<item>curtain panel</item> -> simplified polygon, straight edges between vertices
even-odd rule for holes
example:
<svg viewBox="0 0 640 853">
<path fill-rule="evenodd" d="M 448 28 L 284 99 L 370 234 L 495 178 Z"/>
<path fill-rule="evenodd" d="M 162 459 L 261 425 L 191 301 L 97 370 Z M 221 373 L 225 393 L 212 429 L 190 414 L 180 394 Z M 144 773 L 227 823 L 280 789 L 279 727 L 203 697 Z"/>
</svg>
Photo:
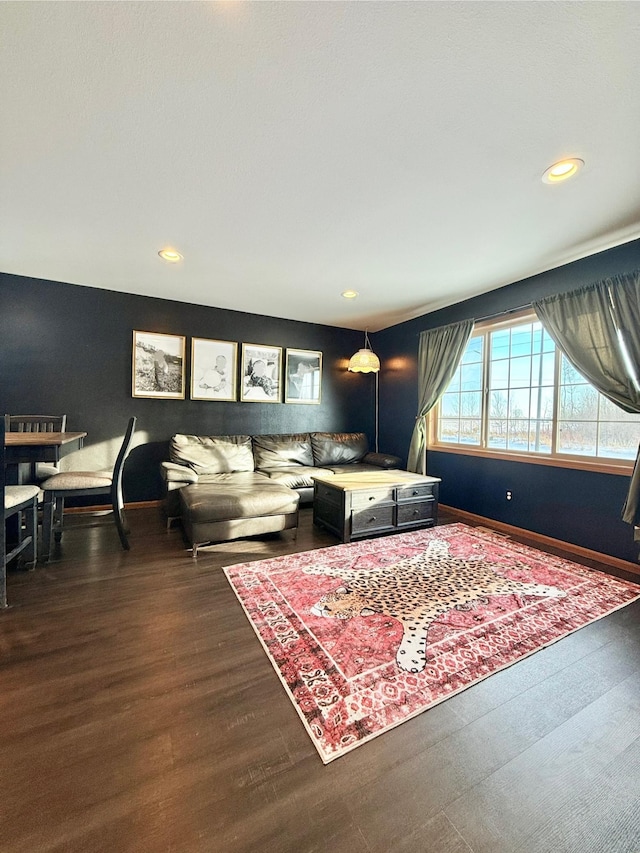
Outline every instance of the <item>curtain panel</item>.
<svg viewBox="0 0 640 853">
<path fill-rule="evenodd" d="M 468 320 L 422 332 L 420 336 L 418 352 L 418 411 L 408 453 L 407 469 L 413 472 L 426 474 L 426 427 L 425 416 L 431 410 L 448 386 L 461 360 L 474 327 L 474 320 Z"/>
<path fill-rule="evenodd" d="M 613 277 L 569 293 L 550 297 L 533 303 L 536 314 L 557 345 L 575 368 L 606 397 L 625 411 L 631 413 L 640 413 L 640 270 L 633 273 Z M 629 524 L 640 525 L 640 448 L 621 518 Z"/>
</svg>

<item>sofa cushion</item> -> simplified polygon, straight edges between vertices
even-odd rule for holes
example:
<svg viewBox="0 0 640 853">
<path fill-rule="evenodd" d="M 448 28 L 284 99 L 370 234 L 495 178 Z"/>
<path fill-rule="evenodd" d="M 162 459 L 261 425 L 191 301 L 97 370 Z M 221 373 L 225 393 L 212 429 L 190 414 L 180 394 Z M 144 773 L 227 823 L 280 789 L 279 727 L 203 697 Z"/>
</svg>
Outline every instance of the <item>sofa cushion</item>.
<svg viewBox="0 0 640 853">
<path fill-rule="evenodd" d="M 204 436 L 177 434 L 172 437 L 170 445 L 170 458 L 172 462 L 187 465 L 199 474 L 209 474 L 235 472 L 254 472 L 254 462 L 252 450 L 251 437 L 247 435 L 215 436 Z"/>
<path fill-rule="evenodd" d="M 369 452 L 363 457 L 362 462 L 366 464 L 370 464 L 377 468 L 392 469 L 401 469 L 403 461 L 402 458 L 392 454 L 381 453 L 377 452 Z"/>
<path fill-rule="evenodd" d="M 255 467 L 260 470 L 265 469 L 290 468 L 295 465 L 308 466 L 314 466 L 310 435 L 306 433 L 301 434 L 279 435 L 256 435 L 252 436 Z"/>
<path fill-rule="evenodd" d="M 292 489 L 296 489 L 306 487 L 313 487 L 314 482 L 313 476 L 329 476 L 333 473 L 331 470 L 310 466 L 294 466 L 290 468 L 279 468 L 265 471 L 271 481 L 279 483 Z"/>
<path fill-rule="evenodd" d="M 311 438 L 314 461 L 315 466 L 330 467 L 348 464 L 360 461 L 368 451 L 368 441 L 364 433 L 343 433 L 313 432 Z"/>
<path fill-rule="evenodd" d="M 253 486 L 260 487 L 269 483 L 269 478 L 266 474 L 258 472 L 224 472 L 226 473 L 206 474 L 200 475 L 196 482 L 200 484 L 236 484 L 246 486 Z"/>
</svg>

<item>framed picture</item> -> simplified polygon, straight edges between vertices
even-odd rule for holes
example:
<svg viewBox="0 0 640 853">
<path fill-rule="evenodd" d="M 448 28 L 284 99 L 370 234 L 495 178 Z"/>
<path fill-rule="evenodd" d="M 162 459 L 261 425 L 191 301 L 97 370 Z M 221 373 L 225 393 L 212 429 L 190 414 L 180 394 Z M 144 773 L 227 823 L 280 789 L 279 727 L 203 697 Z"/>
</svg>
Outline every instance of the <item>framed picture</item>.
<svg viewBox="0 0 640 853">
<path fill-rule="evenodd" d="M 248 402 L 280 402 L 280 389 L 282 362 L 282 348 L 264 345 L 242 343 L 241 400 Z"/>
<path fill-rule="evenodd" d="M 158 333 L 133 330 L 132 382 L 132 397 L 149 397 L 167 399 L 185 399 L 185 337 Z"/>
<path fill-rule="evenodd" d="M 235 401 L 237 397 L 237 344 L 233 342 L 196 338 L 192 338 L 191 353 L 191 385 L 190 394 L 192 400 L 203 400 Z"/>
<path fill-rule="evenodd" d="M 287 349 L 286 354 L 286 364 L 285 403 L 316 404 L 321 403 L 322 359 L 322 353 L 318 351 Z"/>
</svg>

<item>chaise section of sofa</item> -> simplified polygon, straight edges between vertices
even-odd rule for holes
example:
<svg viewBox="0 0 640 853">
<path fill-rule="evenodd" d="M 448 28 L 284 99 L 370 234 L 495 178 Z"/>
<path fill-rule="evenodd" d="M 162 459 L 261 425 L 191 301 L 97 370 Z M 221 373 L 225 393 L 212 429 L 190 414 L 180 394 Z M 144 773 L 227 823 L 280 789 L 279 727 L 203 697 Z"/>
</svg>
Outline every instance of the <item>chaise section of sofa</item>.
<svg viewBox="0 0 640 853">
<path fill-rule="evenodd" d="M 369 452 L 365 433 L 315 433 L 205 436 L 182 434 L 173 435 L 170 445 L 170 461 L 162 462 L 162 474 L 165 486 L 165 509 L 169 519 L 181 517 L 185 531 L 196 553 L 198 545 L 206 541 L 221 540 L 297 527 L 298 502 L 312 503 L 314 476 L 329 476 L 339 473 L 401 468 L 402 460 L 396 456 Z"/>
</svg>

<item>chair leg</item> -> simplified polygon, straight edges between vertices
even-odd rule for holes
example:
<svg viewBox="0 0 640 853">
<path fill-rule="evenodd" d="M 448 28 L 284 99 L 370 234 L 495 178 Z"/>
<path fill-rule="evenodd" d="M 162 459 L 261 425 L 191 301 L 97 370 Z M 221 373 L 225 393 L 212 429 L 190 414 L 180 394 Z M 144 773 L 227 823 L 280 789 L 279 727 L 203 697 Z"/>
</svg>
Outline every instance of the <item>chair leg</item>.
<svg viewBox="0 0 640 853">
<path fill-rule="evenodd" d="M 3 511 L 3 517 L 0 521 L 1 526 L 0 529 L 0 609 L 8 608 L 6 581 L 6 522 Z"/>
<path fill-rule="evenodd" d="M 62 537 L 63 527 L 64 503 L 64 497 L 60 496 L 56 496 L 53 515 L 53 530 L 55 542 L 60 542 Z"/>
<path fill-rule="evenodd" d="M 121 481 L 117 480 L 112 483 L 111 498 L 112 510 L 116 526 L 123 550 L 130 550 L 128 538 L 129 529 L 127 525 L 124 507 L 124 502 Z"/>
<path fill-rule="evenodd" d="M 121 544 L 124 550 L 130 550 L 130 547 L 127 536 L 128 530 L 124 514 L 124 510 L 119 504 L 119 500 L 114 500 L 112 503 L 112 509 L 116 526 Z"/>
<path fill-rule="evenodd" d="M 25 561 L 29 569 L 34 569 L 37 561 L 37 541 L 38 519 L 38 506 L 37 499 L 34 498 L 31 506 L 25 510 L 25 516 L 26 536 L 30 540 L 29 544 L 25 549 Z"/>
<path fill-rule="evenodd" d="M 44 561 L 48 560 L 53 548 L 54 540 L 54 518 L 56 498 L 53 492 L 45 491 L 44 494 L 42 532 L 42 557 Z"/>
</svg>

